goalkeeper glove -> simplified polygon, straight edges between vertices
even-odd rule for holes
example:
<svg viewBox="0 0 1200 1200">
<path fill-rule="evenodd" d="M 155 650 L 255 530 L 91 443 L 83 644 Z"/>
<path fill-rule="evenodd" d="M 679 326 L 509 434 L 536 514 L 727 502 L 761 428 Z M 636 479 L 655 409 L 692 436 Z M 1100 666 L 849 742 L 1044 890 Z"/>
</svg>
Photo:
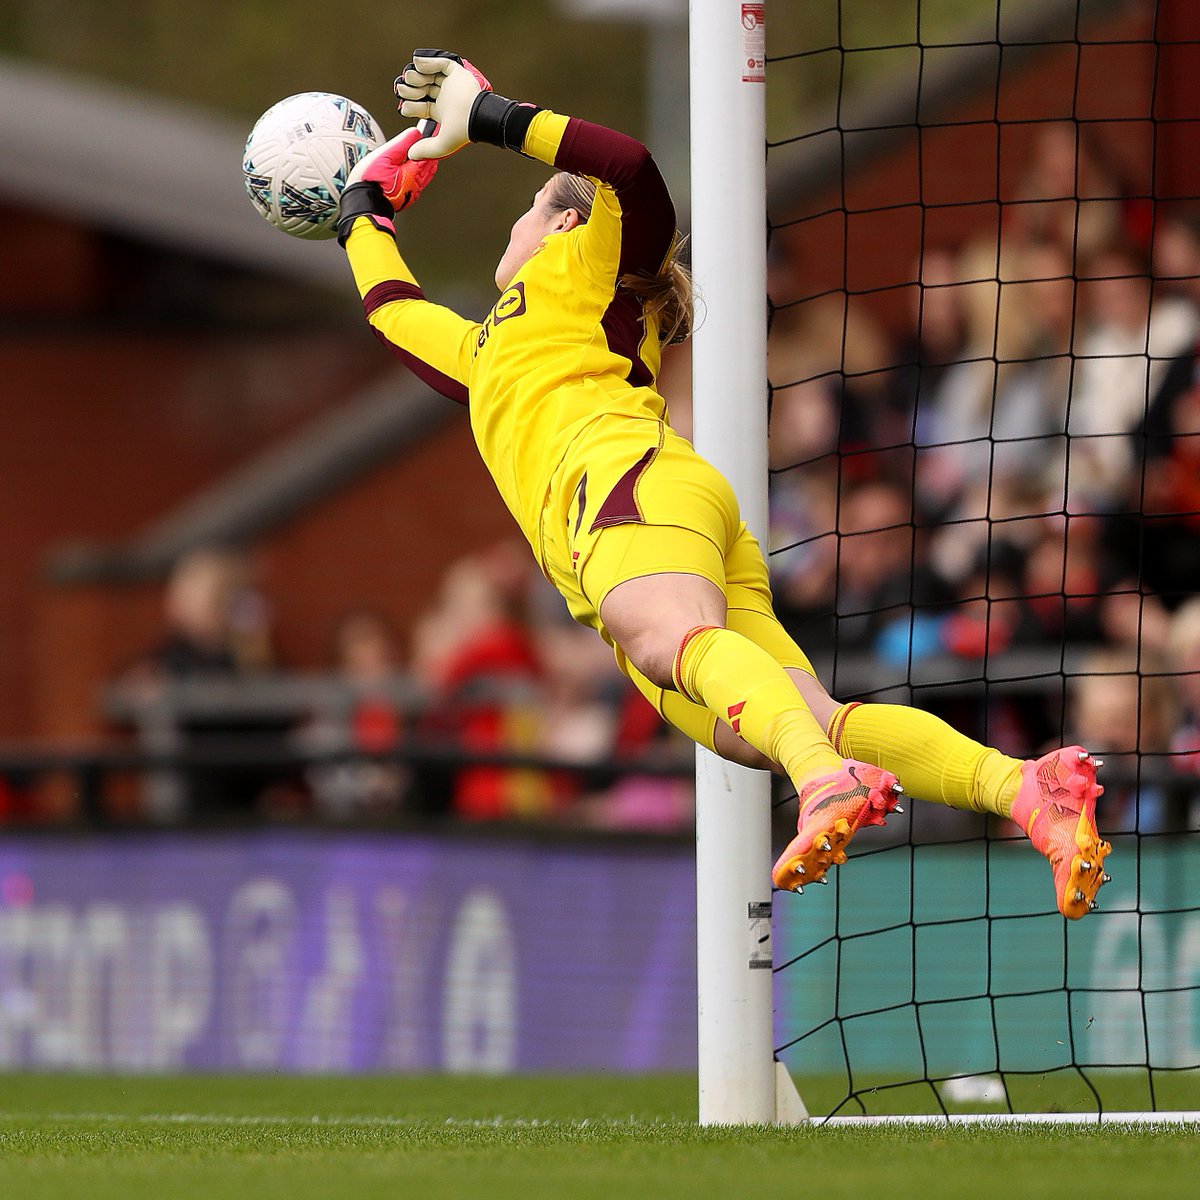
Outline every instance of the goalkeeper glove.
<svg viewBox="0 0 1200 1200">
<path fill-rule="evenodd" d="M 521 152 L 528 125 L 539 110 L 536 106 L 513 101 L 494 93 L 488 80 L 471 64 L 452 51 L 414 50 L 413 60 L 396 79 L 394 89 L 400 101 L 399 110 L 405 117 L 432 118 L 439 123 L 438 132 L 415 147 L 411 157 L 418 160 L 441 158 L 454 153 L 470 141 L 484 141 Z"/>
<path fill-rule="evenodd" d="M 344 246 L 354 219 L 359 216 L 366 216 L 378 227 L 394 233 L 391 216 L 415 203 L 436 172 L 438 161 L 417 162 L 409 159 L 411 148 L 424 137 L 421 128 L 412 128 L 390 140 L 360 160 L 352 170 L 339 200 L 338 241 Z"/>
</svg>

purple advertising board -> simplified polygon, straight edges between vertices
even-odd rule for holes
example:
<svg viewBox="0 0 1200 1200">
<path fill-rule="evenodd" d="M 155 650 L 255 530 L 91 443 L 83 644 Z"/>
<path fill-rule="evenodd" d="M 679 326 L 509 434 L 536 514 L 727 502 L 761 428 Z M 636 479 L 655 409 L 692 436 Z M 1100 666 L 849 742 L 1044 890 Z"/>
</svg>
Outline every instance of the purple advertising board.
<svg viewBox="0 0 1200 1200">
<path fill-rule="evenodd" d="M 0 1068 L 160 1070 L 396 1071 L 637 1071 L 695 1068 L 695 856 L 686 844 L 524 840 L 505 836 L 264 831 L 233 834 L 166 833 L 67 839 L 15 836 L 0 842 Z"/>
</svg>

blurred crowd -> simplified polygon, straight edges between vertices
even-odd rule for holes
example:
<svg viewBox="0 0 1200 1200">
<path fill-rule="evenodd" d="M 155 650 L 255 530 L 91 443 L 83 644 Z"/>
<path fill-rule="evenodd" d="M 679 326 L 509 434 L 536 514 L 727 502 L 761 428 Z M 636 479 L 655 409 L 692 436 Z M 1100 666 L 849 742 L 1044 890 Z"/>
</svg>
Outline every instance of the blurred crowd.
<svg viewBox="0 0 1200 1200">
<path fill-rule="evenodd" d="M 411 629 L 401 632 L 382 609 L 358 608 L 343 614 L 331 631 L 328 659 L 315 671 L 289 672 L 275 655 L 270 603 L 255 580 L 249 557 L 227 549 L 202 548 L 181 559 L 164 589 L 163 636 L 113 681 L 114 723 L 131 729 L 144 749 L 183 755 L 179 765 L 154 771 L 145 779 L 133 813 L 159 821 L 253 818 L 365 821 L 392 817 L 561 823 L 587 827 L 671 831 L 689 827 L 693 806 L 685 739 L 673 733 L 617 669 L 610 649 L 590 631 L 572 622 L 559 596 L 537 570 L 523 542 L 504 541 L 455 562 Z"/>
<path fill-rule="evenodd" d="M 1200 413 L 1200 210 L 1128 199 L 1121 180 L 1072 124 L 1048 125 L 1040 133 L 1018 194 L 984 238 L 925 249 L 913 271 L 909 317 L 899 334 L 874 316 L 867 297 L 832 296 L 802 303 L 804 264 L 777 251 L 770 262 L 773 317 L 770 343 L 773 578 L 778 608 L 803 646 L 869 654 L 877 664 L 904 669 L 941 655 L 977 663 L 1006 652 L 1031 656 L 1028 686 L 945 703 L 956 725 L 1020 757 L 1072 740 L 1104 752 L 1110 775 L 1136 776 L 1136 786 L 1110 788 L 1104 803 L 1110 828 L 1166 829 L 1197 821 L 1173 776 L 1195 776 L 1200 620 Z"/>
</svg>

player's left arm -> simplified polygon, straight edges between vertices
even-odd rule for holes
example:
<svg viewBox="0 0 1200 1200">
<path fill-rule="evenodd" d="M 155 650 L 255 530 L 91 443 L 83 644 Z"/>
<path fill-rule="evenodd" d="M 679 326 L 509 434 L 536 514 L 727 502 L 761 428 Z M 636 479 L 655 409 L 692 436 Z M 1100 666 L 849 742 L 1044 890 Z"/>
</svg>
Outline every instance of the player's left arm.
<svg viewBox="0 0 1200 1200">
<path fill-rule="evenodd" d="M 532 117 L 522 139 L 521 152 L 564 171 L 592 178 L 598 184 L 592 213 L 583 230 L 583 250 L 598 266 L 606 264 L 618 280 L 630 274 L 654 276 L 662 270 L 674 247 L 677 234 L 675 210 L 663 177 L 649 150 L 642 143 L 625 134 L 584 120 L 539 108 Z"/>
<path fill-rule="evenodd" d="M 419 130 L 409 130 L 357 163 L 340 198 L 338 240 L 345 248 L 368 321 L 377 337 L 429 385 L 457 402 L 466 403 L 472 348 L 479 326 L 447 308 L 429 302 L 396 246 L 393 216 L 415 202 L 436 171 L 436 162 L 409 161 L 408 150 L 422 136 Z"/>
</svg>

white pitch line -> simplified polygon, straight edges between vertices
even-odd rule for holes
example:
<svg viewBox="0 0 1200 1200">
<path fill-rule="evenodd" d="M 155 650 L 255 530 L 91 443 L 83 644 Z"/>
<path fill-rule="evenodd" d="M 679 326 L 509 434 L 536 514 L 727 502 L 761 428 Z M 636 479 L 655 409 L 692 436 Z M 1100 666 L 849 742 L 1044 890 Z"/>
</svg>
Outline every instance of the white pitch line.
<svg viewBox="0 0 1200 1200">
<path fill-rule="evenodd" d="M 64 1123 L 124 1123 L 232 1126 L 348 1126 L 398 1128 L 441 1126 L 475 1128 L 594 1127 L 623 1128 L 671 1126 L 691 1121 L 643 1121 L 635 1118 L 567 1119 L 511 1118 L 458 1118 L 430 1119 L 363 1115 L 305 1116 L 180 1113 L 137 1114 L 102 1112 L 0 1112 L 0 1124 L 49 1122 Z M 917 1114 L 911 1115 L 814 1117 L 807 1123 L 814 1127 L 867 1128 L 883 1126 L 1003 1126 L 1052 1124 L 1082 1126 L 1187 1126 L 1200 1124 L 1200 1112 L 1190 1111 L 1153 1112 L 990 1114 Z"/>
<path fill-rule="evenodd" d="M 1048 1124 L 1083 1125 L 1188 1125 L 1200 1123 L 1200 1112 L 1190 1111 L 1141 1112 L 1067 1113 L 941 1114 L 877 1116 L 845 1116 L 814 1119 L 814 1124 L 847 1127 L 892 1125 L 977 1125 L 986 1127 L 992 1125 Z"/>
</svg>

